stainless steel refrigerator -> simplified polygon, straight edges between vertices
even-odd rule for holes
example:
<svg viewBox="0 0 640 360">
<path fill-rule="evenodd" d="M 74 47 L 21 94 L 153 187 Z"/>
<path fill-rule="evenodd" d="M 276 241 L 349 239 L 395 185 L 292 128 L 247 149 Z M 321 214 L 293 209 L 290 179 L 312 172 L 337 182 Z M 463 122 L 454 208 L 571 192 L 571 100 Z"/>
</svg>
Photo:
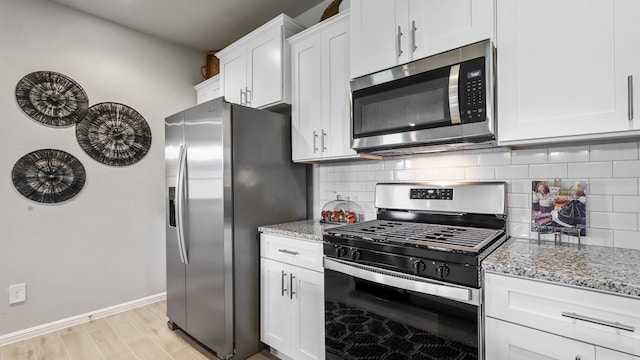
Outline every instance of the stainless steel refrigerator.
<svg viewBox="0 0 640 360">
<path fill-rule="evenodd" d="M 257 226 L 306 219 L 306 166 L 292 163 L 289 116 L 228 103 L 220 97 L 165 118 L 166 207 L 167 301 L 168 327 L 180 329 L 224 359 L 231 358 L 244 359 L 257 352 L 263 347 L 259 339 L 259 243 Z"/>
</svg>

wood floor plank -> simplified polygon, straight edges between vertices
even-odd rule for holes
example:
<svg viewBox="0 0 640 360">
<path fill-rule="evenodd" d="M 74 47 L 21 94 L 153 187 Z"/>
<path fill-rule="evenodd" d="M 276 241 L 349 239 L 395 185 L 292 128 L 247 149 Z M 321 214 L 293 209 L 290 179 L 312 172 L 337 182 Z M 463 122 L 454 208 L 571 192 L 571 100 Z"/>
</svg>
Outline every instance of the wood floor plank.
<svg viewBox="0 0 640 360">
<path fill-rule="evenodd" d="M 143 337 L 143 338 L 133 342 L 128 345 L 131 349 L 140 360 L 171 360 L 168 354 L 164 351 L 152 340 L 148 337 Z"/>
<path fill-rule="evenodd" d="M 198 351 L 191 347 L 186 347 L 170 354 L 173 360 L 207 360 L 209 359 L 198 352 Z"/>
<path fill-rule="evenodd" d="M 70 359 L 75 360 L 104 360 L 95 344 L 91 339 L 82 325 L 77 325 L 61 330 L 60 336 L 66 349 Z"/>
<path fill-rule="evenodd" d="M 105 318 L 105 320 L 109 325 L 118 335 L 126 344 L 136 341 L 144 337 L 143 330 L 139 327 L 128 317 L 126 312 L 119 314 L 115 315 Z"/>
<path fill-rule="evenodd" d="M 32 339 L 32 343 L 37 360 L 68 360 L 69 356 L 65 348 L 62 340 L 60 336 L 60 331 L 56 331 L 45 335 L 35 337 Z"/>
<path fill-rule="evenodd" d="M 84 328 L 99 351 L 103 358 L 108 360 L 115 359 L 120 359 L 135 358 L 135 356 L 127 345 L 109 325 L 106 319 L 100 319 L 88 324 L 84 324 Z"/>
<path fill-rule="evenodd" d="M 35 351 L 34 350 L 31 339 L 28 339 L 23 341 L 7 345 L 0 348 L 0 359 L 5 360 L 32 360 L 36 359 Z"/>
<path fill-rule="evenodd" d="M 142 308 L 138 308 L 130 311 L 129 314 L 137 324 L 142 328 L 144 333 L 159 344 L 167 353 L 172 353 L 188 346 L 186 345 L 188 344 L 166 327 L 166 322 L 163 322 L 146 309 Z"/>
</svg>

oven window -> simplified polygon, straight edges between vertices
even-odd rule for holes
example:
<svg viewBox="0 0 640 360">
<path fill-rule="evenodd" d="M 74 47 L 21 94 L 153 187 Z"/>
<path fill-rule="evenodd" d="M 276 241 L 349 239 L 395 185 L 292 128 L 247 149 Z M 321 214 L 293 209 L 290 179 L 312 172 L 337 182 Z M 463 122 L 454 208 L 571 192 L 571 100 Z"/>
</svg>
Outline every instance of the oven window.
<svg viewBox="0 0 640 360">
<path fill-rule="evenodd" d="M 347 359 L 351 360 L 378 359 L 454 359 L 467 360 L 478 359 L 478 308 L 475 306 L 386 286 L 360 279 L 331 270 L 325 269 L 325 342 L 327 359 Z"/>
<path fill-rule="evenodd" d="M 354 92 L 353 97 L 353 133 L 355 138 L 417 130 L 434 127 L 451 125 L 448 103 L 448 73 L 440 71 L 434 73 L 427 73 L 394 81 Z"/>
</svg>

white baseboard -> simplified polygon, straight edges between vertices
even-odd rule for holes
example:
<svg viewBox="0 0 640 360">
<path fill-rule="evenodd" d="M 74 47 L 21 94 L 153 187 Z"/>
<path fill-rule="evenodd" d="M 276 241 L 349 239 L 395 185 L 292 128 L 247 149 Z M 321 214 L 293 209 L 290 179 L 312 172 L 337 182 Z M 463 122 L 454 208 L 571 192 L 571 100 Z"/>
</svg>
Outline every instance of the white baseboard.
<svg viewBox="0 0 640 360">
<path fill-rule="evenodd" d="M 0 346 L 28 339 L 33 337 L 42 335 L 62 329 L 119 313 L 166 299 L 166 292 L 158 294 L 101 309 L 83 314 L 40 325 L 0 336 Z"/>
</svg>

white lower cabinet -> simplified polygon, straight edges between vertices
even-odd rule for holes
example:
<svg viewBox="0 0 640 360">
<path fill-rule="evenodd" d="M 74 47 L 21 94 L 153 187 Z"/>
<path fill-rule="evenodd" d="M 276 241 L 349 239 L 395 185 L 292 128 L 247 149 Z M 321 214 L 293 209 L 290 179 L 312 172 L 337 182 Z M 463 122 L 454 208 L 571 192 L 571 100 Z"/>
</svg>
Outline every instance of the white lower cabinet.
<svg viewBox="0 0 640 360">
<path fill-rule="evenodd" d="M 564 359 L 595 360 L 595 346 L 534 329 L 487 317 L 485 324 L 485 333 L 486 359 L 514 360 L 555 359 Z"/>
<path fill-rule="evenodd" d="M 629 360 L 640 360 L 640 299 L 527 279 L 491 273 L 486 273 L 484 286 L 485 308 L 485 349 L 486 359 L 522 360 L 526 359 Z"/>
<path fill-rule="evenodd" d="M 305 360 L 324 360 L 324 273 L 316 265 L 321 264 L 322 252 L 322 244 L 318 242 L 262 234 L 261 240 L 261 341 L 270 346 L 272 350 L 278 357 Z M 312 259 L 313 255 L 318 259 Z"/>
<path fill-rule="evenodd" d="M 612 350 L 604 348 L 596 347 L 596 359 L 599 360 L 640 360 L 640 357 L 635 356 Z"/>
</svg>

